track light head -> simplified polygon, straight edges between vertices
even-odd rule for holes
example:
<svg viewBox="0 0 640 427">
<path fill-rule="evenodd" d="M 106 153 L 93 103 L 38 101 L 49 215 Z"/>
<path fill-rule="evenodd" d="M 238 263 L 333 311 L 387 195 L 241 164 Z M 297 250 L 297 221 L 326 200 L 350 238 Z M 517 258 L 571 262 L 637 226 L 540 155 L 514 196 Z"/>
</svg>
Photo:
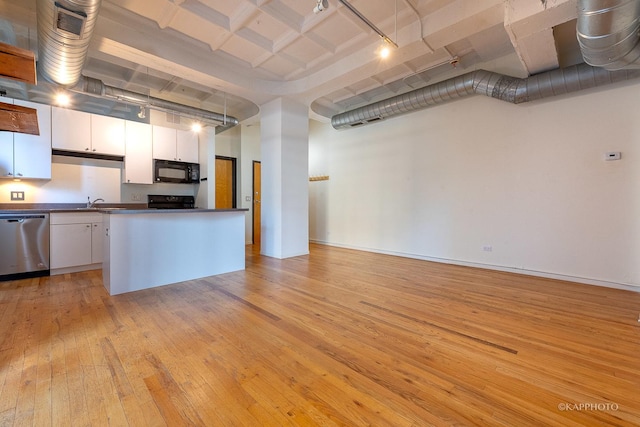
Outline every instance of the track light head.
<svg viewBox="0 0 640 427">
<path fill-rule="evenodd" d="M 140 109 L 137 115 L 140 119 L 142 119 L 146 118 L 146 114 L 145 107 L 141 106 L 140 105 Z"/>
<path fill-rule="evenodd" d="M 317 0 L 317 4 L 313 11 L 316 14 L 322 11 L 323 11 L 329 7 L 329 3 L 328 0 Z"/>
</svg>

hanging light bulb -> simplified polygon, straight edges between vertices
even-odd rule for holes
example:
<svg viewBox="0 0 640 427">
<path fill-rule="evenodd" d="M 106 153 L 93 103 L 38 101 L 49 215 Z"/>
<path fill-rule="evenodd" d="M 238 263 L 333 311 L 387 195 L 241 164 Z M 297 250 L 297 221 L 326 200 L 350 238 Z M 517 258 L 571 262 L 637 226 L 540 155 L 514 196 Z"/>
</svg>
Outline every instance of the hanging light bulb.
<svg viewBox="0 0 640 427">
<path fill-rule="evenodd" d="M 65 107 L 70 105 L 70 98 L 68 94 L 64 92 L 58 92 L 55 96 L 55 100 L 56 104 L 62 107 Z"/>
<path fill-rule="evenodd" d="M 382 59 L 385 59 L 389 57 L 391 52 L 389 46 L 385 45 L 380 50 L 379 54 Z"/>
</svg>

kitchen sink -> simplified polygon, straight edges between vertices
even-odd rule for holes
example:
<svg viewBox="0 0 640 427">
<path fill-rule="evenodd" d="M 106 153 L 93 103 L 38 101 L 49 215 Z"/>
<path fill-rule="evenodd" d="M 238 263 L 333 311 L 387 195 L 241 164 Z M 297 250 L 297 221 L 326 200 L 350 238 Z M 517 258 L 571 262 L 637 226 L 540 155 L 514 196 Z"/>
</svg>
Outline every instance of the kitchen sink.
<svg viewBox="0 0 640 427">
<path fill-rule="evenodd" d="M 76 208 L 76 210 L 87 211 L 95 211 L 114 210 L 123 210 L 127 208 L 122 207 L 94 207 L 90 208 L 84 207 L 79 207 L 81 208 Z"/>
</svg>

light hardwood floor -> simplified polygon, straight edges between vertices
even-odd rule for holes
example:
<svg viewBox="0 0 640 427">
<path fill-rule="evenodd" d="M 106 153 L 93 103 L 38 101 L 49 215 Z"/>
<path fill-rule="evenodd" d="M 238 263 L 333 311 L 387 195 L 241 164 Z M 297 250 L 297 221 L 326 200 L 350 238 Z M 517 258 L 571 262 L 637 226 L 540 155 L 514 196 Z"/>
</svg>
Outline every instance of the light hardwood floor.
<svg viewBox="0 0 640 427">
<path fill-rule="evenodd" d="M 249 246 L 245 271 L 111 297 L 103 289 L 99 271 L 0 283 L 0 425 L 55 426 L 185 426 L 375 425 L 380 426 L 477 425 L 524 426 L 640 426 L 640 294 L 552 280 L 312 245 L 311 255 L 284 260 L 261 257 Z"/>
</svg>

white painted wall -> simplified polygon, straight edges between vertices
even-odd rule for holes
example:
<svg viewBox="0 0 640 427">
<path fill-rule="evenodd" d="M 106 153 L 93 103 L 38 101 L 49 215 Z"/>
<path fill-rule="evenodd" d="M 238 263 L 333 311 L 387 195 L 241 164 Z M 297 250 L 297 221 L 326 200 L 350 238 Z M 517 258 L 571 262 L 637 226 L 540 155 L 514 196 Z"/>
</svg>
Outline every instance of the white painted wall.
<svg viewBox="0 0 640 427">
<path fill-rule="evenodd" d="M 249 209 L 245 218 L 245 228 L 246 244 L 252 244 L 253 238 L 253 162 L 261 160 L 260 133 L 260 125 L 240 125 L 241 135 L 241 160 L 239 164 L 241 178 L 238 187 L 240 190 L 240 202 L 237 207 Z"/>
<path fill-rule="evenodd" d="M 241 124 L 222 133 L 216 136 L 216 145 L 215 150 L 217 155 L 235 158 L 237 159 L 237 207 L 243 209 L 248 209 L 245 215 L 245 244 L 251 244 L 253 237 L 252 222 L 253 200 L 253 174 L 252 176 L 253 160 L 260 161 L 260 125 L 249 125 Z"/>
<path fill-rule="evenodd" d="M 312 123 L 310 135 L 310 175 L 330 175 L 330 181 L 310 182 L 310 239 L 329 244 L 435 260 L 526 272 L 615 287 L 640 286 L 640 123 L 637 119 L 637 100 L 640 95 L 640 83 L 619 85 L 517 106 L 481 96 L 464 99 L 356 129 L 336 131 L 327 124 Z M 602 160 L 607 151 L 622 151 L 622 160 L 611 162 Z M 493 251 L 482 251 L 488 245 Z"/>
<path fill-rule="evenodd" d="M 10 180 L 0 180 L 0 203 L 14 203 L 18 206 L 20 202 L 10 202 L 10 191 L 25 191 L 25 203 L 85 203 L 90 196 L 92 201 L 97 198 L 102 198 L 108 203 L 119 203 L 121 196 L 121 180 L 122 162 L 103 161 L 82 159 L 56 156 L 56 160 L 52 165 L 52 177 L 51 181 L 24 180 L 17 182 Z"/>
</svg>

